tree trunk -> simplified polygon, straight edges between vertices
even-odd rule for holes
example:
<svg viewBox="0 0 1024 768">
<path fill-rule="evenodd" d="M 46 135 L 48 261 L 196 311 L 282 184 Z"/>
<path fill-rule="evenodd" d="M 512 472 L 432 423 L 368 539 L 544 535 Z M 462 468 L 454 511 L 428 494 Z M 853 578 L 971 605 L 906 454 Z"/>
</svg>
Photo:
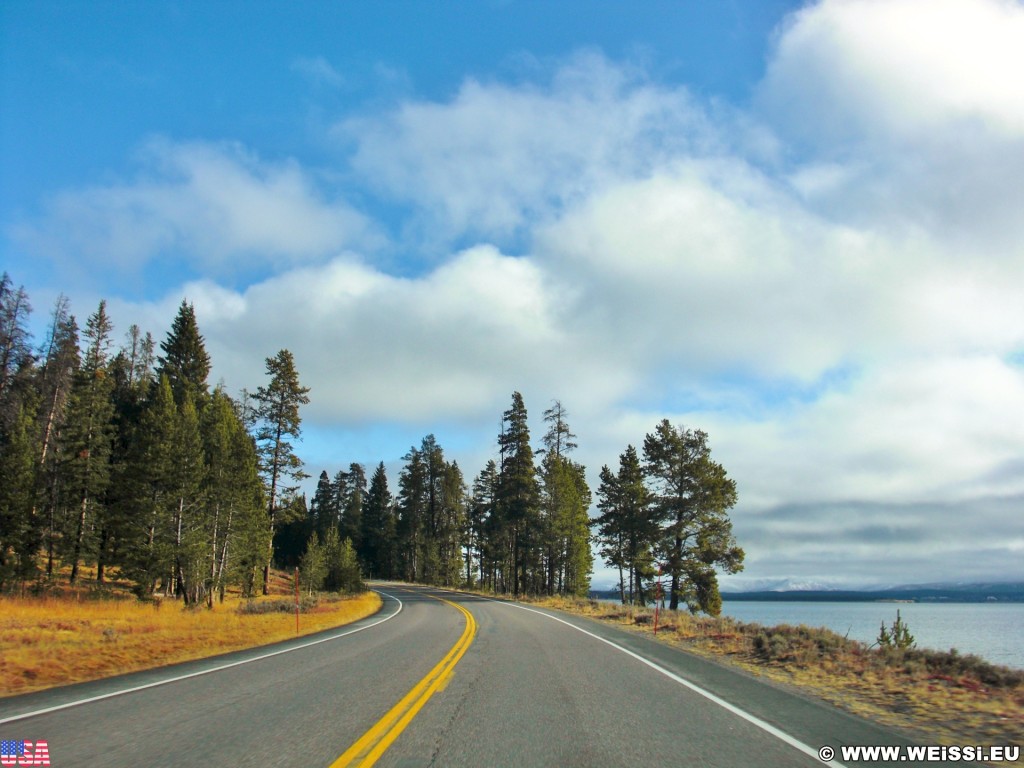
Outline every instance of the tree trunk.
<svg viewBox="0 0 1024 768">
<path fill-rule="evenodd" d="M 233 507 L 229 506 L 223 541 L 216 579 L 216 582 L 219 594 L 219 601 L 223 604 L 225 595 L 225 583 L 224 576 L 227 564 L 233 512 Z"/>
<path fill-rule="evenodd" d="M 109 530 L 105 525 L 101 532 L 101 536 L 97 559 L 97 565 L 96 580 L 99 585 L 105 582 L 106 554 L 106 549 L 109 539 Z"/>
<path fill-rule="evenodd" d="M 75 544 L 73 550 L 73 562 L 69 582 L 73 585 L 77 580 L 79 568 L 79 560 L 84 536 L 85 524 L 88 502 L 88 496 L 84 495 L 80 507 L 77 527 Z"/>
<path fill-rule="evenodd" d="M 674 542 L 674 548 L 670 562 L 672 580 L 671 583 L 671 588 L 670 610 L 678 610 L 681 572 L 681 556 L 684 539 L 677 535 Z"/>
</svg>

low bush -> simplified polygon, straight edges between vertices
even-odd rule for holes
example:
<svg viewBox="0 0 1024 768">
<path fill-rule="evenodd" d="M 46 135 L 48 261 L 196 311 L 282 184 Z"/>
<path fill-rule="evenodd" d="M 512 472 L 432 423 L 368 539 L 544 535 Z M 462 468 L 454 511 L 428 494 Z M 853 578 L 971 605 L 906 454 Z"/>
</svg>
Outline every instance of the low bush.
<svg viewBox="0 0 1024 768">
<path fill-rule="evenodd" d="M 274 599 L 272 600 L 249 600 L 239 604 L 237 610 L 241 615 L 259 615 L 275 613 L 295 613 L 295 599 Z M 319 603 L 318 596 L 303 595 L 300 599 L 299 609 L 300 613 L 312 611 Z"/>
<path fill-rule="evenodd" d="M 973 654 L 961 655 L 955 648 L 948 651 L 922 650 L 915 649 L 906 652 L 906 658 L 912 662 L 916 661 L 923 665 L 931 677 L 944 676 L 955 678 L 965 678 L 974 679 L 991 688 L 1011 688 L 1024 685 L 1024 670 L 1019 670 L 993 664 Z"/>
</svg>

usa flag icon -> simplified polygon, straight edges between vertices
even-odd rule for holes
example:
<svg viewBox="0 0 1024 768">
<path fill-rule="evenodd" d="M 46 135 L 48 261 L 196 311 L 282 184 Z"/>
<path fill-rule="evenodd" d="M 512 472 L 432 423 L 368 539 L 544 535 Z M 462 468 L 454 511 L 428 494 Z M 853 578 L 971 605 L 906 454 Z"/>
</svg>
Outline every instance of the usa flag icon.
<svg viewBox="0 0 1024 768">
<path fill-rule="evenodd" d="M 50 766 L 48 743 L 42 740 L 34 742 L 26 740 L 2 740 L 0 744 L 0 766 Z"/>
</svg>

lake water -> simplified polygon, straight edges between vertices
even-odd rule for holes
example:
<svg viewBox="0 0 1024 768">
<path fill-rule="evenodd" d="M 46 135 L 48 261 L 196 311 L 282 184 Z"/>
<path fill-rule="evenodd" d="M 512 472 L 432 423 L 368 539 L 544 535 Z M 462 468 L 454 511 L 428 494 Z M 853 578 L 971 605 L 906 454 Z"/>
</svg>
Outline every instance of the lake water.
<svg viewBox="0 0 1024 768">
<path fill-rule="evenodd" d="M 895 619 L 897 610 L 915 638 L 918 647 L 945 650 L 956 648 L 961 654 L 975 654 L 992 663 L 1024 669 L 1024 603 L 945 603 L 830 602 L 737 601 L 727 600 L 723 602 L 722 613 L 742 621 L 753 622 L 767 626 L 786 624 L 825 627 L 838 633 L 869 644 L 876 642 L 882 621 L 889 627 Z"/>
</svg>

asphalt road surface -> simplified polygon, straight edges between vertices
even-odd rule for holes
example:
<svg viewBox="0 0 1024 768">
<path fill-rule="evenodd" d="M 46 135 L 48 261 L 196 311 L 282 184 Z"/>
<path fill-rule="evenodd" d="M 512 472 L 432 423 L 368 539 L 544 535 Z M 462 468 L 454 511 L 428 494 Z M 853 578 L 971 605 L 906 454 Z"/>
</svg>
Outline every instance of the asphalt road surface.
<svg viewBox="0 0 1024 768">
<path fill-rule="evenodd" d="M 909 743 L 893 732 L 824 705 L 765 684 L 752 677 L 618 629 L 568 615 L 424 587 L 379 584 L 385 605 L 378 615 L 337 630 L 262 649 L 0 700 L 0 738 L 46 740 L 53 768 L 200 766 L 318 767 L 374 764 L 382 766 L 822 766 L 817 750 L 827 744 L 838 751 L 842 745 L 897 745 Z"/>
</svg>

